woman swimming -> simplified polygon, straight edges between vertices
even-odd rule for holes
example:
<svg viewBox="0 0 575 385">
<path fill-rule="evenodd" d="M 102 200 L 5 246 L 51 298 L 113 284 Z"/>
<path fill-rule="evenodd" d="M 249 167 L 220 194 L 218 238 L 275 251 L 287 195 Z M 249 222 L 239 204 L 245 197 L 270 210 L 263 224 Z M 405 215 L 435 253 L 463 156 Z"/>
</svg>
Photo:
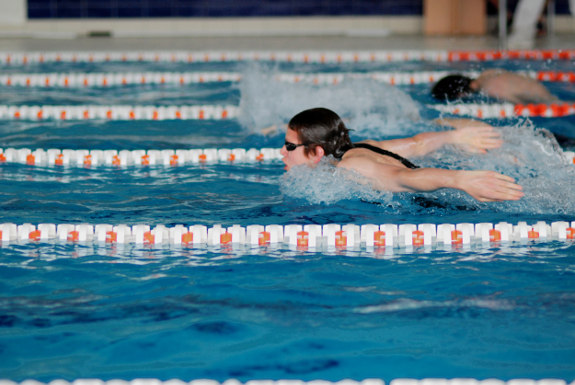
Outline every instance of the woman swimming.
<svg viewBox="0 0 575 385">
<path fill-rule="evenodd" d="M 314 108 L 300 112 L 290 120 L 281 152 L 286 170 L 298 165 L 313 166 L 326 156 L 332 156 L 336 166 L 351 170 L 362 176 L 362 181 L 371 184 L 375 189 L 397 192 L 433 191 L 442 188 L 452 188 L 464 191 L 479 201 L 491 201 L 518 200 L 524 195 L 521 187 L 510 177 L 493 171 L 481 170 L 452 170 L 433 168 L 418 168 L 406 159 L 425 155 L 448 144 L 452 144 L 472 152 L 481 152 L 500 147 L 503 141 L 493 127 L 483 123 L 464 119 L 444 120 L 440 123 L 452 126 L 455 130 L 422 133 L 410 138 L 377 141 L 369 140 L 354 144 L 349 137 L 349 131 L 339 116 L 334 112 L 325 108 Z"/>
</svg>

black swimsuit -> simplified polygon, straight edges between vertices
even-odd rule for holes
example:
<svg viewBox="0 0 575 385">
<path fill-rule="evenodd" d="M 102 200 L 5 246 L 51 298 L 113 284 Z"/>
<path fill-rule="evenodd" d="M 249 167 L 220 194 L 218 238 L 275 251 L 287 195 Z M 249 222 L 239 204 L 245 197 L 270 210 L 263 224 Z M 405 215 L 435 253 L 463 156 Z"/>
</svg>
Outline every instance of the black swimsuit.
<svg viewBox="0 0 575 385">
<path fill-rule="evenodd" d="M 344 153 L 354 148 L 364 148 L 385 156 L 389 156 L 400 161 L 404 165 L 408 168 L 413 169 L 420 168 L 407 159 L 397 154 L 366 143 L 353 143 L 350 147 L 345 149 Z M 447 205 L 439 201 L 422 196 L 413 196 L 413 202 L 425 208 L 448 208 Z M 381 202 L 374 202 L 364 201 L 369 203 L 386 206 L 386 204 Z M 462 207 L 456 207 L 459 209 L 464 209 L 468 210 L 468 208 Z"/>
<path fill-rule="evenodd" d="M 364 148 L 385 156 L 388 156 L 398 160 L 404 165 L 408 168 L 413 169 L 420 168 L 407 159 L 397 154 L 375 146 L 365 143 L 353 143 L 349 148 L 344 151 L 346 152 L 351 149 L 356 148 Z"/>
<path fill-rule="evenodd" d="M 400 161 L 404 165 L 408 168 L 412 169 L 416 169 L 420 167 L 411 162 L 407 159 L 397 154 L 380 148 L 366 143 L 356 143 L 345 149 L 344 153 L 353 148 L 364 148 L 385 156 L 389 156 Z M 430 199 L 429 197 L 421 196 L 413 196 L 413 202 L 424 208 L 436 208 L 447 209 L 454 207 L 460 210 L 472 211 L 477 209 L 469 207 L 463 205 L 457 206 L 451 206 L 436 199 Z M 380 202 L 372 202 L 364 201 L 370 203 L 384 206 L 387 204 Z"/>
</svg>

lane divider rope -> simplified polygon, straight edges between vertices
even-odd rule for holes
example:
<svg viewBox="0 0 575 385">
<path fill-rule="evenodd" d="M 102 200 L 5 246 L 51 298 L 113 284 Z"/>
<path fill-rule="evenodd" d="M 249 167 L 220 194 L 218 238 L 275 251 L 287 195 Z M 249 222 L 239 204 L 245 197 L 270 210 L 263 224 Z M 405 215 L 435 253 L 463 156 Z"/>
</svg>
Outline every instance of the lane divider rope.
<svg viewBox="0 0 575 385">
<path fill-rule="evenodd" d="M 242 76 L 238 73 L 223 72 L 126 72 L 124 73 L 16 73 L 0 75 L 0 85 L 7 86 L 48 87 L 101 87 L 122 85 L 161 84 L 186 84 L 220 82 L 238 82 Z"/>
<path fill-rule="evenodd" d="M 120 121 L 129 120 L 222 120 L 238 117 L 240 107 L 229 105 L 191 105 L 141 106 L 117 105 L 0 105 L 0 119 L 7 120 L 116 120 Z"/>
<path fill-rule="evenodd" d="M 180 166 L 193 164 L 216 163 L 253 163 L 267 161 L 275 161 L 282 158 L 279 148 L 223 149 L 212 148 L 204 149 L 124 150 L 99 150 L 39 149 L 33 150 L 26 148 L 0 148 L 0 163 L 12 163 L 25 164 L 31 166 L 54 166 L 91 168 L 101 166 Z"/>
<path fill-rule="evenodd" d="M 141 120 L 221 120 L 238 118 L 240 112 L 240 107 L 229 105 L 202 105 L 198 106 L 186 105 L 142 106 L 112 105 L 0 105 L 0 120 L 30 120 L 34 121 L 49 120 L 103 120 L 118 121 Z M 553 118 L 575 115 L 575 103 L 558 102 L 547 104 L 539 104 L 483 103 L 479 104 L 473 103 L 435 104 L 426 106 L 441 112 L 461 116 L 468 116 L 481 119 L 490 118 L 534 117 Z"/>
<path fill-rule="evenodd" d="M 559 102 L 547 104 L 522 104 L 500 103 L 489 104 L 463 103 L 429 105 L 429 107 L 441 112 L 461 116 L 468 116 L 481 119 L 492 118 L 531 117 L 537 117 L 552 118 L 568 116 L 575 114 L 575 103 Z"/>
<path fill-rule="evenodd" d="M 16 73 L 0 75 L 0 85 L 11 87 L 100 87 L 134 85 L 157 85 L 168 84 L 185 85 L 199 83 L 226 82 L 237 82 L 241 80 L 241 74 L 230 72 L 128 72 L 124 73 Z M 479 76 L 479 71 L 423 71 L 421 72 L 388 72 L 350 73 L 315 73 L 311 74 L 297 73 L 280 73 L 274 77 L 280 81 L 290 83 L 337 84 L 348 78 L 365 78 L 396 85 L 426 84 L 435 82 L 447 75 L 456 72 L 473 78 Z M 555 82 L 575 82 L 575 72 L 547 71 L 518 71 L 514 72 L 542 81 Z"/>
<path fill-rule="evenodd" d="M 444 62 L 486 61 L 505 60 L 572 60 L 575 56 L 575 49 L 564 50 L 511 50 L 507 51 L 487 50 L 452 51 L 446 50 L 387 50 L 365 51 L 209 51 L 158 51 L 128 52 L 29 52 L 25 53 L 17 52 L 0 52 L 0 64 L 11 65 L 23 65 L 31 63 L 76 62 L 87 63 L 110 62 L 174 62 L 195 63 L 218 62 L 257 61 L 312 63 L 385 62 L 421 61 Z"/>
<path fill-rule="evenodd" d="M 350 224 L 302 225 L 298 224 L 278 225 L 249 225 L 245 227 L 238 225 L 228 227 L 218 224 L 209 227 L 201 225 L 167 227 L 163 225 L 152 226 L 143 224 L 134 225 L 90 224 L 63 224 L 43 223 L 36 225 L 28 223 L 21 224 L 9 223 L 0 224 L 0 241 L 5 245 L 14 242 L 83 242 L 109 244 L 216 246 L 245 245 L 255 247 L 259 247 L 272 245 L 294 247 L 304 250 L 344 249 L 361 250 L 369 250 L 384 248 L 388 251 L 415 247 L 424 249 L 492 246 L 503 244 L 540 241 L 575 241 L 575 221 L 558 221 L 549 223 L 541 221 L 532 224 L 522 221 L 515 225 L 505 222 L 494 223 L 424 224 L 368 224 L 360 225 Z"/>
<path fill-rule="evenodd" d="M 66 149 L 50 149 L 8 148 L 4 149 L 0 148 L 0 164 L 9 163 L 25 164 L 31 166 L 47 166 L 80 167 L 89 168 L 103 166 L 180 166 L 193 164 L 214 163 L 250 163 L 281 160 L 282 156 L 279 148 L 243 149 L 239 148 L 233 149 L 214 148 L 200 149 L 169 149 L 159 150 L 155 149 L 141 150 L 93 150 L 82 149 L 78 150 Z M 563 151 L 568 163 L 575 164 L 575 152 Z"/>
</svg>

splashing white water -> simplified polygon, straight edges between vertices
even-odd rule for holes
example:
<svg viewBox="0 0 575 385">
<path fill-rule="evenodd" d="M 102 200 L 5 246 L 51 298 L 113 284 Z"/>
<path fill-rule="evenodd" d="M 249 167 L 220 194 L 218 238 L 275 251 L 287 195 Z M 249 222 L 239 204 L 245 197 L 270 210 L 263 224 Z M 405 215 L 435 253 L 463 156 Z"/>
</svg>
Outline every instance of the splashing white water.
<svg viewBox="0 0 575 385">
<path fill-rule="evenodd" d="M 517 211 L 528 211 L 534 213 L 575 213 L 575 167 L 568 162 L 567 158 L 553 137 L 548 131 L 534 128 L 529 121 L 528 122 L 509 127 L 503 130 L 506 144 L 501 150 L 501 155 L 510 160 L 502 168 L 502 172 L 515 177 L 524 189 L 525 197 L 516 207 Z"/>
<path fill-rule="evenodd" d="M 400 298 L 391 302 L 375 305 L 365 306 L 354 309 L 354 312 L 362 314 L 383 313 L 392 313 L 408 311 L 417 311 L 431 308 L 442 309 L 474 308 L 481 309 L 487 309 L 497 311 L 511 310 L 515 308 L 515 304 L 508 300 L 501 300 L 489 298 L 474 298 L 458 300 L 436 301 L 422 300 L 418 300 L 407 298 Z"/>
<path fill-rule="evenodd" d="M 489 205 L 503 212 L 538 214 L 568 214 L 575 213 L 575 168 L 568 160 L 566 156 L 552 135 L 546 130 L 534 127 L 530 120 L 516 122 L 514 125 L 499 127 L 505 142 L 503 146 L 484 155 L 469 155 L 453 149 L 446 149 L 435 153 L 421 160 L 420 164 L 432 167 L 442 167 L 464 169 L 480 169 L 493 170 L 513 177 L 523 188 L 525 195 L 520 201 L 504 202 Z"/>
<path fill-rule="evenodd" d="M 353 129 L 355 134 L 372 138 L 379 138 L 385 136 L 405 134 L 405 125 L 419 119 L 419 106 L 411 97 L 396 87 L 366 79 L 347 79 L 336 85 L 316 85 L 305 83 L 291 83 L 279 81 L 276 76 L 278 71 L 267 70 L 259 66 L 253 66 L 244 71 L 239 87 L 241 95 L 239 123 L 249 131 L 256 133 L 263 128 L 273 125 L 283 126 L 296 114 L 303 110 L 316 107 L 323 107 L 331 109 L 337 113 L 345 120 L 348 127 Z"/>
<path fill-rule="evenodd" d="M 311 204 L 331 204 L 341 200 L 350 199 L 360 199 L 379 202 L 391 200 L 392 193 L 374 190 L 368 185 L 359 183 L 357 175 L 347 170 L 335 167 L 332 163 L 332 158 L 324 158 L 316 167 L 312 168 L 305 166 L 298 166 L 294 167 L 284 175 L 280 183 L 280 187 L 283 194 L 292 198 L 307 200 Z"/>
</svg>

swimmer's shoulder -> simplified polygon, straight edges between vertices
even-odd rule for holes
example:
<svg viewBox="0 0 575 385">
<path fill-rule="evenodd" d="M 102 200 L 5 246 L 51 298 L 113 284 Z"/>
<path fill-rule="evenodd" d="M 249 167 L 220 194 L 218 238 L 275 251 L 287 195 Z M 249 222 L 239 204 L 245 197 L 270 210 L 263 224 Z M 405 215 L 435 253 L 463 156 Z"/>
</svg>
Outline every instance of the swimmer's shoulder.
<svg viewBox="0 0 575 385">
<path fill-rule="evenodd" d="M 484 71 L 480 74 L 479 79 L 484 79 L 493 77 L 497 76 L 506 75 L 512 74 L 512 73 L 502 69 L 489 69 Z"/>
<path fill-rule="evenodd" d="M 369 158 L 373 157 L 376 153 L 372 150 L 368 148 L 364 147 L 353 147 L 346 151 L 341 160 L 348 159 L 357 157 L 362 158 Z M 353 144 L 358 145 L 364 144 L 368 146 L 374 147 L 385 150 L 385 149 L 380 142 L 373 140 L 362 140 L 364 141 L 356 142 Z"/>
<path fill-rule="evenodd" d="M 505 82 L 506 84 L 521 85 L 535 86 L 540 83 L 537 80 L 526 75 L 521 73 L 511 72 L 506 70 L 500 69 L 490 69 L 492 70 L 487 70 L 482 73 L 478 80 L 484 84 L 493 81 L 499 83 Z"/>
<path fill-rule="evenodd" d="M 364 144 L 368 146 L 364 147 L 359 147 L 348 150 L 344 155 L 338 165 L 340 167 L 358 170 L 363 170 L 374 167 L 390 167 L 395 168 L 399 167 L 404 168 L 405 166 L 402 161 L 401 157 L 385 148 L 382 143 L 374 140 L 364 140 L 355 144 Z"/>
</svg>

